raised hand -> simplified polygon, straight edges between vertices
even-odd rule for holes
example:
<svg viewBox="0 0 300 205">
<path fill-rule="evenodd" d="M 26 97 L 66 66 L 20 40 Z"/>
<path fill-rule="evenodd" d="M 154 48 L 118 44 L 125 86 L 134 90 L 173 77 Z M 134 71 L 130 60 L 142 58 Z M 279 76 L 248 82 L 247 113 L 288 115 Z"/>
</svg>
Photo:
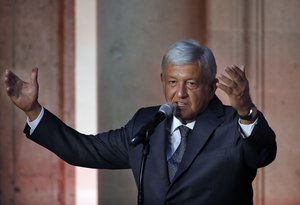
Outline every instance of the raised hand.
<svg viewBox="0 0 300 205">
<path fill-rule="evenodd" d="M 221 74 L 218 78 L 219 82 L 217 83 L 217 87 L 224 91 L 227 95 L 228 95 L 231 106 L 237 110 L 238 114 L 242 116 L 247 114 L 248 113 L 250 108 L 254 106 L 249 93 L 249 84 L 244 72 L 244 67 L 243 65 L 240 69 L 237 65 L 234 65 L 226 67 L 225 72 L 226 72 L 228 76 L 227 76 Z"/>
<path fill-rule="evenodd" d="M 31 73 L 31 78 L 29 83 L 25 82 L 19 78 L 19 77 L 9 70 L 6 70 L 4 79 L 7 93 L 10 98 L 15 105 L 25 112 L 30 119 L 30 120 L 34 120 L 39 115 L 41 108 L 40 104 L 38 102 L 38 84 L 37 80 L 38 76 L 38 69 L 34 68 Z"/>
</svg>

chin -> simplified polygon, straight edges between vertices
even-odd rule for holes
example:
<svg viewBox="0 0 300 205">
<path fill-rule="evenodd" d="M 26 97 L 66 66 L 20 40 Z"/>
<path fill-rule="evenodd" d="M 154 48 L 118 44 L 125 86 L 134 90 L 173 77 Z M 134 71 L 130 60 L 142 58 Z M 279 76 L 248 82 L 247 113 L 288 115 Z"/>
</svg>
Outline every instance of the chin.
<svg viewBox="0 0 300 205">
<path fill-rule="evenodd" d="M 185 116 L 180 114 L 181 113 L 177 114 L 179 113 L 175 114 L 174 116 L 180 120 L 183 124 L 185 124 L 191 121 L 192 120 L 188 120 L 190 119 L 186 117 Z"/>
</svg>

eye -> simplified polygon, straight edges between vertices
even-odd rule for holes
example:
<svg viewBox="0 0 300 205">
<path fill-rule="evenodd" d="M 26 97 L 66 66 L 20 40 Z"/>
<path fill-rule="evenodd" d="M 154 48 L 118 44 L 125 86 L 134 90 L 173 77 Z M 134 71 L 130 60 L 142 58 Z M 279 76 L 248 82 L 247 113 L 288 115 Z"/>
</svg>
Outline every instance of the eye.
<svg viewBox="0 0 300 205">
<path fill-rule="evenodd" d="M 176 84 L 176 80 L 171 79 L 169 80 L 168 81 L 168 85 L 171 86 L 175 86 Z"/>
<path fill-rule="evenodd" d="M 197 88 L 198 84 L 196 81 L 187 81 L 187 83 L 186 83 L 188 88 L 192 89 Z"/>
</svg>

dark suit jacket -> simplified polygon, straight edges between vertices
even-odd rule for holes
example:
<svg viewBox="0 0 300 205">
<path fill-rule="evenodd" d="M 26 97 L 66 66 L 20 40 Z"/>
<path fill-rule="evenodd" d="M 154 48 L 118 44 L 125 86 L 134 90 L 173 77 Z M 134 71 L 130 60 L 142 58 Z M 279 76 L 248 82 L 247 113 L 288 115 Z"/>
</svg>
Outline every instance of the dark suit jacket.
<svg viewBox="0 0 300 205">
<path fill-rule="evenodd" d="M 265 166 L 275 159 L 276 151 L 275 136 L 261 112 L 258 116 L 258 123 L 248 139 L 243 139 L 239 128 L 237 112 L 231 107 L 224 106 L 216 96 L 210 103 L 205 111 L 198 115 L 194 128 L 189 136 L 186 150 L 179 168 L 172 182 L 168 180 L 166 157 L 166 150 L 167 138 L 169 134 L 166 128 L 167 120 L 158 125 L 150 139 L 150 152 L 145 167 L 144 184 L 145 204 L 154 205 L 169 204 L 192 205 L 196 204 L 207 205 L 227 204 L 232 205 L 245 205 L 252 204 L 253 193 L 251 184 L 256 174 L 257 168 Z M 128 123 L 122 128 L 99 134 L 95 136 L 82 134 L 69 127 L 52 114 L 46 110 L 44 116 L 33 134 L 29 136 L 27 127 L 24 131 L 30 139 L 52 151 L 65 161 L 73 165 L 93 168 L 108 169 L 132 169 L 136 182 L 138 178 L 142 154 L 142 144 L 132 149 L 129 145 L 129 141 L 145 123 L 152 119 L 157 112 L 159 107 L 141 108 Z"/>
</svg>

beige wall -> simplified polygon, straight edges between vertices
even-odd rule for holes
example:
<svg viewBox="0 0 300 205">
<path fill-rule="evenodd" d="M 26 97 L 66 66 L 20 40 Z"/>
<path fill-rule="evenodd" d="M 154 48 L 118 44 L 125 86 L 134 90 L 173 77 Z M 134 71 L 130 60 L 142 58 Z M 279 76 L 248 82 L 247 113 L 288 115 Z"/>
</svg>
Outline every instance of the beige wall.
<svg viewBox="0 0 300 205">
<path fill-rule="evenodd" d="M 14 107 L 7 97 L 3 82 L 4 68 L 10 68 L 24 79 L 29 80 L 31 69 L 36 66 L 40 68 L 39 72 L 40 92 L 40 102 L 60 117 L 70 125 L 74 124 L 74 56 L 74 2 L 70 0 L 46 0 L 42 1 L 38 0 L 24 1 L 0 0 L 0 74 L 1 78 L 0 95 L 0 189 L 0 204 L 7 205 L 32 205 L 36 204 L 51 205 L 56 204 L 61 205 L 74 204 L 74 168 L 69 166 L 45 149 L 25 138 L 22 132 L 26 119 L 24 113 Z"/>
<path fill-rule="evenodd" d="M 266 176 L 266 182 L 265 201 L 269 204 L 279 205 L 280 204 L 300 204 L 300 197 L 299 193 L 300 187 L 300 141 L 299 137 L 300 113 L 300 97 L 299 93 L 300 63 L 300 20 L 300 13 L 298 8 L 300 8 L 300 1 L 295 0 L 285 1 L 281 0 L 273 1 L 269 0 L 265 2 L 265 58 L 265 86 L 268 91 L 265 95 L 265 111 L 268 115 L 271 123 L 278 136 L 278 154 L 277 161 L 267 169 Z"/>
<path fill-rule="evenodd" d="M 98 19 L 99 83 L 99 129 L 105 130 L 123 125 L 139 107 L 164 103 L 159 78 L 159 69 L 161 58 L 168 45 L 179 38 L 195 38 L 212 48 L 215 54 L 220 73 L 224 71 L 224 66 L 235 63 L 246 64 L 246 70 L 251 86 L 252 96 L 258 107 L 263 111 L 277 135 L 278 149 L 277 159 L 268 167 L 260 170 L 254 184 L 256 205 L 292 205 L 300 203 L 299 191 L 300 187 L 300 144 L 297 127 L 300 123 L 300 98 L 298 94 L 300 71 L 300 12 L 300 0 L 262 0 L 244 1 L 240 0 L 178 1 L 118 1 L 100 0 L 98 6 L 99 15 Z M 73 0 L 53 1 L 41 1 L 37 0 L 25 1 L 0 0 L 0 75 L 2 80 L 4 68 L 11 68 L 23 78 L 28 79 L 31 68 L 37 65 L 40 69 L 40 101 L 69 124 L 74 126 L 74 75 L 73 71 L 74 55 L 74 4 Z M 5 94 L 4 86 L 0 86 L 0 204 L 74 204 L 74 169 L 68 166 L 51 153 L 26 139 L 22 132 L 25 118 L 24 114 L 12 106 Z M 136 200 L 136 189 L 129 172 L 117 171 L 100 171 L 100 204 L 116 204 L 119 200 L 133 204 Z M 228 99 L 219 93 L 225 103 Z"/>
</svg>

